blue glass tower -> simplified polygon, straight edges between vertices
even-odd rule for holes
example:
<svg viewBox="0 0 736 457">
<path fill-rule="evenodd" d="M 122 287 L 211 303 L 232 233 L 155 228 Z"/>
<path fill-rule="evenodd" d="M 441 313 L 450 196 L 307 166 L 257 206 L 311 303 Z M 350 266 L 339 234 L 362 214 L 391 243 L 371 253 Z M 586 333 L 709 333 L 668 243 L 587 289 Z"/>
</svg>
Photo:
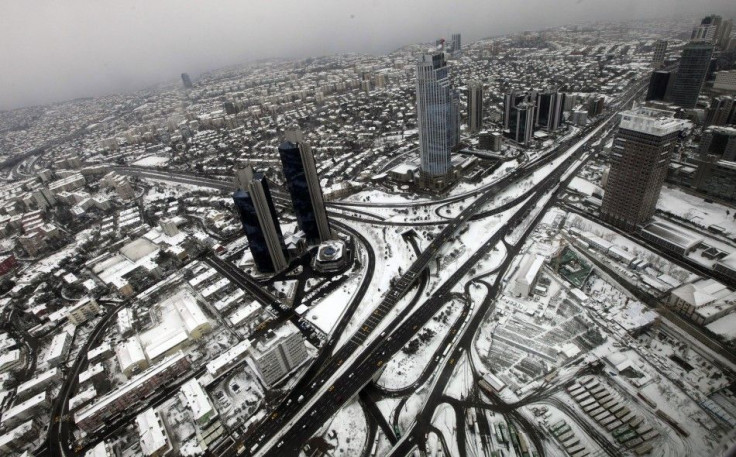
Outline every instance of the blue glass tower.
<svg viewBox="0 0 736 457">
<path fill-rule="evenodd" d="M 254 174 L 252 179 L 248 186 L 249 190 L 238 189 L 233 195 L 233 199 L 242 223 L 256 267 L 261 273 L 269 273 L 281 271 L 288 266 L 285 255 L 285 246 L 280 226 L 270 192 L 268 183 L 263 174 L 259 172 Z"/>
<path fill-rule="evenodd" d="M 299 228 L 304 232 L 308 243 L 313 244 L 331 239 L 331 233 L 313 155 L 309 146 L 295 138 L 288 138 L 278 148 L 283 167 L 283 171 L 288 189 L 290 193 L 293 206 Z"/>
</svg>

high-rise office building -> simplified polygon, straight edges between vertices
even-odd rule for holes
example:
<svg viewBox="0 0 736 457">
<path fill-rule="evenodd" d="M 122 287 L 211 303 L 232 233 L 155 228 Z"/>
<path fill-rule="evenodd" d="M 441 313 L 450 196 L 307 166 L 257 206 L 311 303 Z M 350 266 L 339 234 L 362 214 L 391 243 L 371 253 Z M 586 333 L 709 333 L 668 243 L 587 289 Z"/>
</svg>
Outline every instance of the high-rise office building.
<svg viewBox="0 0 736 457">
<path fill-rule="evenodd" d="M 182 81 L 185 88 L 192 88 L 193 86 L 190 76 L 189 77 L 188 73 L 182 73 L 181 76 Z"/>
<path fill-rule="evenodd" d="M 421 166 L 421 178 L 426 183 L 443 178 L 451 171 L 450 151 L 457 144 L 459 137 L 458 97 L 456 92 L 451 86 L 449 78 L 449 69 L 443 52 L 423 55 L 417 64 L 416 94 L 417 102 L 417 121 L 419 133 L 419 143 Z"/>
<path fill-rule="evenodd" d="M 508 130 L 513 108 L 524 102 L 531 103 L 536 102 L 536 94 L 534 93 L 512 91 L 504 96 L 504 130 Z"/>
<path fill-rule="evenodd" d="M 274 330 L 269 330 L 254 341 L 248 362 L 265 385 L 271 387 L 305 362 L 309 357 L 303 338 L 298 328 L 292 323 L 288 321 Z"/>
<path fill-rule="evenodd" d="M 242 223 L 256 267 L 261 273 L 271 273 L 281 271 L 287 267 L 288 263 L 285 254 L 285 246 L 283 236 L 269 189 L 268 182 L 262 173 L 255 172 L 248 186 L 247 190 L 239 189 L 232 195 Z"/>
<path fill-rule="evenodd" d="M 660 101 L 665 99 L 671 76 L 671 72 L 667 71 L 654 71 L 651 76 L 646 97 L 646 101 Z"/>
<path fill-rule="evenodd" d="M 719 96 L 712 99 L 710 108 L 708 110 L 706 116 L 706 125 L 712 125 L 721 126 L 731 124 L 736 124 L 736 101 L 733 96 Z"/>
<path fill-rule="evenodd" d="M 660 68 L 663 66 L 666 54 L 668 44 L 667 40 L 657 40 L 654 44 L 653 57 L 652 61 L 654 68 Z"/>
<path fill-rule="evenodd" d="M 727 49 L 731 40 L 731 33 L 733 29 L 733 20 L 729 19 L 730 20 L 723 21 L 720 26 L 716 38 L 718 46 L 723 50 Z"/>
<path fill-rule="evenodd" d="M 711 24 L 702 24 L 695 27 L 694 28 L 691 34 L 691 41 L 696 42 L 705 42 L 713 44 L 716 40 L 717 27 Z"/>
<path fill-rule="evenodd" d="M 477 81 L 472 81 L 468 83 L 467 99 L 468 107 L 468 125 L 470 133 L 475 133 L 481 130 L 483 117 L 483 87 L 481 83 Z"/>
<path fill-rule="evenodd" d="M 600 214 L 603 220 L 627 231 L 632 231 L 652 217 L 668 167 L 670 156 L 680 132 L 686 126 L 686 121 L 674 118 L 674 112 L 641 107 L 634 110 L 622 112 L 618 129 L 611 151 L 611 164 Z"/>
<path fill-rule="evenodd" d="M 700 143 L 699 153 L 704 156 L 709 155 L 714 155 L 721 159 L 733 162 L 736 158 L 736 129 L 722 126 L 712 126 L 704 130 Z"/>
<path fill-rule="evenodd" d="M 294 130 L 287 132 L 285 140 L 278 149 L 283 168 L 283 172 L 290 195 L 299 228 L 305 233 L 307 242 L 311 244 L 323 242 L 332 238 L 331 232 L 313 154 L 309 145 L 304 143 L 301 132 Z"/>
<path fill-rule="evenodd" d="M 723 30 L 723 21 L 721 16 L 717 15 L 711 15 L 702 19 L 701 24 L 695 27 L 692 32 L 691 37 L 691 41 L 704 41 L 713 44 L 717 44 Z"/>
<path fill-rule="evenodd" d="M 543 93 L 538 93 L 535 114 L 536 117 L 535 122 L 536 125 L 549 131 L 554 131 L 558 129 L 563 117 L 565 94 L 557 92 L 547 92 Z"/>
<path fill-rule="evenodd" d="M 686 108 L 694 108 L 697 103 L 699 94 L 706 77 L 710 64 L 713 51 L 713 45 L 701 42 L 690 42 L 684 47 L 677 72 L 674 78 L 669 97 L 671 102 L 679 106 Z"/>
<path fill-rule="evenodd" d="M 453 53 L 457 53 L 461 51 L 461 34 L 459 33 L 454 33 L 456 34 L 452 34 L 451 48 L 451 52 Z"/>
<path fill-rule="evenodd" d="M 507 136 L 514 141 L 522 145 L 529 145 L 534 132 L 535 108 L 534 104 L 529 102 L 523 102 L 511 108 L 509 123 L 509 128 L 507 132 Z"/>
</svg>

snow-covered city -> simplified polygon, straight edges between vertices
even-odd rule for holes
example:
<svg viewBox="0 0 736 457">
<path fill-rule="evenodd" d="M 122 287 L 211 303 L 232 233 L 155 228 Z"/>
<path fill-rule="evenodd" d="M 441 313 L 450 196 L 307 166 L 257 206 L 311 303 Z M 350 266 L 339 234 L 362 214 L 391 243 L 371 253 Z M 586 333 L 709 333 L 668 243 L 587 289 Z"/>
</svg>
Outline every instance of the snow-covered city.
<svg viewBox="0 0 736 457">
<path fill-rule="evenodd" d="M 341 53 L 317 57 L 261 59 L 195 74 L 184 72 L 148 88 L 0 111 L 0 454 L 11 456 L 195 456 L 466 457 L 736 456 L 736 37 L 731 18 L 704 10 L 692 17 L 577 23 L 466 41 L 463 29 L 445 35 L 443 30 L 388 53 Z"/>
</svg>

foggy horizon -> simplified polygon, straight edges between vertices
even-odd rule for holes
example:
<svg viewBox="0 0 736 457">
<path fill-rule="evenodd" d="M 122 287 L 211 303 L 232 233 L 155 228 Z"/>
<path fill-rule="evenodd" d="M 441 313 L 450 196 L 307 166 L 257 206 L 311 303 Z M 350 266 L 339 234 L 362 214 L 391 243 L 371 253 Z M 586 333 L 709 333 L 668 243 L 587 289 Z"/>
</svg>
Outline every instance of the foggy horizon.
<svg viewBox="0 0 736 457">
<path fill-rule="evenodd" d="M 434 4 L 412 0 L 399 4 L 378 0 L 356 5 L 326 0 L 306 4 L 286 0 L 277 5 L 270 3 L 246 5 L 228 0 L 205 6 L 196 2 L 164 0 L 153 4 L 138 0 L 112 5 L 76 0 L 50 5 L 37 1 L 6 4 L 0 22 L 0 39 L 9 45 L 0 50 L 0 59 L 8 64 L 0 76 L 0 111 L 71 100 L 137 91 L 176 79 L 185 71 L 195 78 L 202 73 L 264 59 L 295 59 L 347 53 L 384 54 L 409 44 L 428 42 L 458 31 L 467 43 L 486 37 L 593 21 L 612 22 L 715 13 L 733 13 L 733 7 L 727 0 L 711 0 L 694 4 L 683 0 L 627 1 L 616 4 L 600 0 L 565 0 L 551 4 L 542 0 L 528 0 L 512 5 L 502 2 L 465 1 L 458 5 L 441 2 Z M 299 18 L 287 23 L 284 18 Z"/>
</svg>

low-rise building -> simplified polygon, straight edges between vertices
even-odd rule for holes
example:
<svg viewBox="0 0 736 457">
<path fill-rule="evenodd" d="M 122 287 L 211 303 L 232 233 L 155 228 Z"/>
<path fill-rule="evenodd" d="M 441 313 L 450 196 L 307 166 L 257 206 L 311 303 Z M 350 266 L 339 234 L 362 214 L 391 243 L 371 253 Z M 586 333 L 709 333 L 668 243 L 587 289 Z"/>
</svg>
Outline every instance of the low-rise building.
<svg viewBox="0 0 736 457">
<path fill-rule="evenodd" d="M 655 221 L 648 224 L 642 228 L 640 233 L 643 238 L 664 249 L 670 251 L 679 255 L 684 256 L 695 249 L 703 242 L 703 237 L 697 234 L 671 224 L 659 221 Z"/>
<path fill-rule="evenodd" d="M 78 301 L 68 309 L 68 320 L 75 325 L 79 325 L 99 314 L 100 308 L 97 302 L 94 298 L 87 297 Z"/>
<path fill-rule="evenodd" d="M 84 457 L 117 457 L 114 447 L 109 443 L 104 441 L 99 443 L 94 447 L 85 453 Z"/>
<path fill-rule="evenodd" d="M 91 363 L 107 359 L 114 355 L 114 352 L 110 343 L 108 342 L 104 342 L 96 347 L 88 351 L 87 356 L 88 361 Z"/>
<path fill-rule="evenodd" d="M 19 385 L 16 391 L 16 397 L 21 400 L 23 400 L 42 391 L 46 390 L 50 387 L 59 383 L 62 377 L 62 372 L 57 368 L 52 368 Z"/>
<path fill-rule="evenodd" d="M 65 362 L 72 342 L 72 336 L 66 331 L 63 330 L 54 336 L 48 349 L 44 361 L 49 367 L 55 367 Z"/>
<path fill-rule="evenodd" d="M 706 325 L 730 313 L 736 306 L 736 292 L 717 281 L 712 279 L 703 279 L 689 284 L 684 285 L 672 290 L 668 298 L 668 303 L 674 310 L 701 325 Z"/>
<path fill-rule="evenodd" d="M 533 290 L 544 262 L 544 257 L 539 255 L 526 254 L 523 258 L 521 262 L 514 281 L 513 292 L 516 296 L 523 297 L 528 297 L 532 290 Z"/>
<path fill-rule="evenodd" d="M 29 399 L 17 404 L 6 410 L 2 417 L 2 424 L 4 427 L 11 428 L 31 419 L 37 415 L 43 410 L 48 408 L 50 404 L 48 396 L 46 392 L 42 392 L 31 397 Z"/>
<path fill-rule="evenodd" d="M 14 349 L 1 354 L 0 355 L 0 373 L 5 373 L 11 371 L 16 370 L 22 367 L 25 363 L 25 358 L 23 354 L 20 349 Z"/>
<path fill-rule="evenodd" d="M 125 341 L 116 347 L 115 351 L 120 368 L 124 375 L 129 378 L 135 373 L 142 371 L 149 367 L 149 362 L 146 356 L 141 343 L 138 337 L 134 336 Z"/>
<path fill-rule="evenodd" d="M 224 374 L 246 359 L 246 357 L 250 354 L 251 344 L 249 340 L 243 340 L 226 351 L 226 352 L 212 360 L 206 364 L 206 370 L 213 380 Z"/>
<path fill-rule="evenodd" d="M 74 414 L 76 425 L 86 432 L 91 432 L 101 427 L 106 420 L 131 407 L 143 401 L 153 394 L 162 386 L 186 373 L 190 368 L 189 358 L 182 352 L 165 360 L 135 377 L 119 388 L 107 394 L 91 405 Z"/>
<path fill-rule="evenodd" d="M 217 410 L 213 406 L 207 393 L 202 387 L 197 379 L 191 379 L 182 385 L 180 390 L 184 401 L 183 402 L 191 411 L 194 421 L 200 426 L 205 426 L 218 416 Z"/>
<path fill-rule="evenodd" d="M 0 436 L 0 452 L 4 455 L 20 455 L 24 448 L 38 436 L 38 430 L 33 421 L 32 420 L 28 420 L 17 427 Z"/>
<path fill-rule="evenodd" d="M 148 457 L 162 457 L 169 454 L 172 448 L 163 419 L 153 408 L 149 408 L 142 413 L 137 415 L 136 422 L 142 454 Z"/>
</svg>

